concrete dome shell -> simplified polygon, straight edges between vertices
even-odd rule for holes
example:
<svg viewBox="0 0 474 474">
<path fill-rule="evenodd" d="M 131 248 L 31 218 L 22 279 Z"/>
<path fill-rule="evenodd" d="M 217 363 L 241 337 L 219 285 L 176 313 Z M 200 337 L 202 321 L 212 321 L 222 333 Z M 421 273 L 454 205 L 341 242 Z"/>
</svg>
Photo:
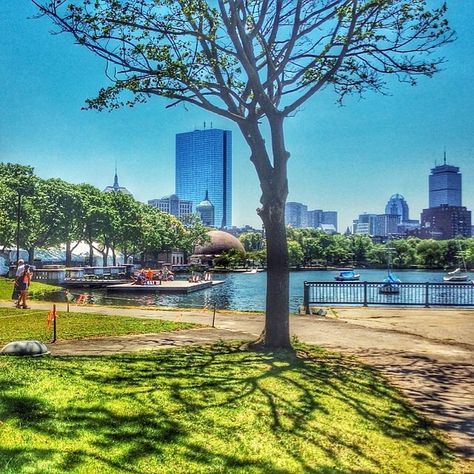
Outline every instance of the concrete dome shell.
<svg viewBox="0 0 474 474">
<path fill-rule="evenodd" d="M 208 232 L 211 241 L 206 243 L 201 246 L 197 246 L 195 250 L 195 255 L 219 255 L 227 251 L 234 249 L 238 251 L 245 252 L 244 248 L 240 241 L 233 235 L 223 231 L 214 230 Z"/>
</svg>

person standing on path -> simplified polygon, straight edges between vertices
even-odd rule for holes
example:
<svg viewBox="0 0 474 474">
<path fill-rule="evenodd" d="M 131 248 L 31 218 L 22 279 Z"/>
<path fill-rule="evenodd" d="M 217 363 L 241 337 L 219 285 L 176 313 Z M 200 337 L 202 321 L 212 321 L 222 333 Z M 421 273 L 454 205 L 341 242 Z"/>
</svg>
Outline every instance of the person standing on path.
<svg viewBox="0 0 474 474">
<path fill-rule="evenodd" d="M 15 290 L 19 292 L 19 295 L 16 304 L 17 308 L 29 309 L 27 303 L 28 289 L 30 284 L 32 273 L 29 265 L 24 263 L 24 260 L 20 259 L 17 266 L 15 282 Z"/>
</svg>

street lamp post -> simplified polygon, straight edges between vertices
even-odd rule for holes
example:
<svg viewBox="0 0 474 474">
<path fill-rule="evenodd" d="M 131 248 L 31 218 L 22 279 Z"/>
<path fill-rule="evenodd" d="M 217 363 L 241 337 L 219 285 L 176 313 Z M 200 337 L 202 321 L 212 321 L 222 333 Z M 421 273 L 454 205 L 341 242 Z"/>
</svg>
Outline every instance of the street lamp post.
<svg viewBox="0 0 474 474">
<path fill-rule="evenodd" d="M 22 193 L 18 192 L 17 209 L 17 218 L 16 239 L 16 261 L 17 263 L 20 257 L 20 226 L 21 206 L 21 194 Z"/>
</svg>

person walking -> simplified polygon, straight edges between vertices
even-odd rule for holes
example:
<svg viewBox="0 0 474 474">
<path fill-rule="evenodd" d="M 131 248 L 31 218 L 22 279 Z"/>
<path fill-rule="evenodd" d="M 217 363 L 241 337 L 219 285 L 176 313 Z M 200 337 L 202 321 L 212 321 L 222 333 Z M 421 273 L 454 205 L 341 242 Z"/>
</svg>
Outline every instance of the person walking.
<svg viewBox="0 0 474 474">
<path fill-rule="evenodd" d="M 15 279 L 15 284 L 14 293 L 17 292 L 18 294 L 16 305 L 17 308 L 28 309 L 30 308 L 27 304 L 28 290 L 30 284 L 32 273 L 29 265 L 24 263 L 24 259 L 19 259 L 18 261 Z"/>
</svg>

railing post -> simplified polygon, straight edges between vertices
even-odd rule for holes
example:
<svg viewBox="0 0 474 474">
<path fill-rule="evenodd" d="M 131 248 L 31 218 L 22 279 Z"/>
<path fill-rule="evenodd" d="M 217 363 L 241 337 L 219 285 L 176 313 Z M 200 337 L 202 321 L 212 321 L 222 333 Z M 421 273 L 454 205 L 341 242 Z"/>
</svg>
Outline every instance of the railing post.
<svg viewBox="0 0 474 474">
<path fill-rule="evenodd" d="M 427 281 L 425 284 L 425 308 L 429 308 L 429 284 Z"/>
<path fill-rule="evenodd" d="M 305 308 L 305 312 L 306 314 L 310 314 L 309 301 L 309 286 L 307 281 L 305 281 L 304 284 L 304 301 L 303 303 Z"/>
<path fill-rule="evenodd" d="M 363 291 L 364 295 L 363 306 L 366 307 L 368 306 L 367 295 L 367 281 L 364 281 Z"/>
</svg>

